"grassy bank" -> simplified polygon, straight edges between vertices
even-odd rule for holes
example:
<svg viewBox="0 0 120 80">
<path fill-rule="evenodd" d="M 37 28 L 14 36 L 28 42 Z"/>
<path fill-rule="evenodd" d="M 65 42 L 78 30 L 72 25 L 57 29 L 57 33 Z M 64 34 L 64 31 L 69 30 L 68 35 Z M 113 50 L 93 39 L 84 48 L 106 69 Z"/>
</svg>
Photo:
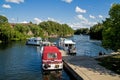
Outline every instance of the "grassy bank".
<svg viewBox="0 0 120 80">
<path fill-rule="evenodd" d="M 118 74 L 120 74 L 120 54 L 116 54 L 116 55 L 109 56 L 101 58 L 96 59 L 101 62 L 100 65 L 101 65 L 108 69 L 113 71 Z"/>
</svg>

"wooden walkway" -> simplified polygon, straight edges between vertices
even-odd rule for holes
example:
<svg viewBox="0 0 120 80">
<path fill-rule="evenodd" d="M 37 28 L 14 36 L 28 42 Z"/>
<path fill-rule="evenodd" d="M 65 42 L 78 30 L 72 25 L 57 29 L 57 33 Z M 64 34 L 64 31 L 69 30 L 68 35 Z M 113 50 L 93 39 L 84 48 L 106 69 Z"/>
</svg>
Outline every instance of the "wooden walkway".
<svg viewBox="0 0 120 80">
<path fill-rule="evenodd" d="M 63 59 L 65 67 L 74 75 L 72 76 L 75 76 L 77 80 L 120 80 L 120 75 L 116 74 L 111 71 L 106 69 L 103 67 L 97 64 L 100 62 L 97 62 L 94 58 L 85 56 L 63 56 Z"/>
</svg>

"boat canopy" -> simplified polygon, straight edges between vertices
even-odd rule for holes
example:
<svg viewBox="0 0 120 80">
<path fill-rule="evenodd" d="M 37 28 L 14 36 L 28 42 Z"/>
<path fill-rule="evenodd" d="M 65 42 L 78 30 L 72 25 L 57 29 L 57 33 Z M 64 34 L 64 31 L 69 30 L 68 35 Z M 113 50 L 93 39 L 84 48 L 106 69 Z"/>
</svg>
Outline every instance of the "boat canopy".
<svg viewBox="0 0 120 80">
<path fill-rule="evenodd" d="M 40 37 L 30 37 L 32 38 L 28 38 L 28 40 L 42 40 L 42 38 Z"/>
<path fill-rule="evenodd" d="M 61 60 L 62 58 L 61 52 L 59 50 L 56 46 L 44 46 L 43 51 L 43 52 L 42 56 L 43 60 L 54 60 L 52 59 L 57 60 Z"/>
<path fill-rule="evenodd" d="M 71 41 L 73 40 L 65 39 L 64 42 L 64 44 L 75 44 L 75 42 Z"/>
</svg>

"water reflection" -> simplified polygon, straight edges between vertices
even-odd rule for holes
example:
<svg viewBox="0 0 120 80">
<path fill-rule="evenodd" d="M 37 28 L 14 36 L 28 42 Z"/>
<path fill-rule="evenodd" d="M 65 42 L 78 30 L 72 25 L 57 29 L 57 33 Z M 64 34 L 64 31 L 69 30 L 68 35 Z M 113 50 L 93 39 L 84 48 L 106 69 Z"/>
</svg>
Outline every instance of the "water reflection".
<svg viewBox="0 0 120 80">
<path fill-rule="evenodd" d="M 43 71 L 43 80 L 63 80 L 62 77 L 62 70 L 60 71 Z"/>
</svg>

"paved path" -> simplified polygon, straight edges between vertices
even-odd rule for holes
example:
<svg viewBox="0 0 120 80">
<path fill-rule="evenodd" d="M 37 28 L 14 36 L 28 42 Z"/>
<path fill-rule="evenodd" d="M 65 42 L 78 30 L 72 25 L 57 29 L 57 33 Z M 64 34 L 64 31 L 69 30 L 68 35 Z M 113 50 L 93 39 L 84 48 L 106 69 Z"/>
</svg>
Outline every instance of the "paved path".
<svg viewBox="0 0 120 80">
<path fill-rule="evenodd" d="M 62 56 L 68 56 L 66 52 L 63 50 L 59 50 L 62 54 Z"/>
<path fill-rule="evenodd" d="M 93 59 L 95 58 L 84 56 L 64 56 L 63 59 L 65 64 L 67 64 L 79 77 L 80 75 L 83 80 L 120 80 L 120 75 L 118 75 L 109 70 L 108 70 L 103 67 L 97 64 L 99 63 L 95 60 Z"/>
</svg>

